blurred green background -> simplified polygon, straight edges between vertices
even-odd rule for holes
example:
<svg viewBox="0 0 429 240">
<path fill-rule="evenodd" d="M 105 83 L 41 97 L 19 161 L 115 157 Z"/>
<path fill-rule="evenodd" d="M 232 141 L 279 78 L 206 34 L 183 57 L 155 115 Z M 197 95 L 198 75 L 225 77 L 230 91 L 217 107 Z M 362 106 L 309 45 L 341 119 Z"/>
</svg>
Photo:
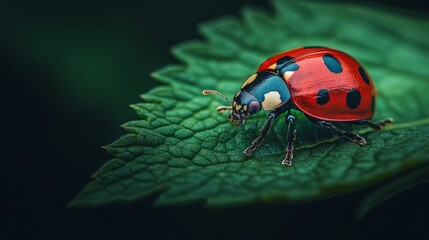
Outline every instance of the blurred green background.
<svg viewBox="0 0 429 240">
<path fill-rule="evenodd" d="M 100 237 L 127 239 L 131 236 L 142 238 L 199 239 L 210 236 L 214 238 L 267 237 L 277 238 L 311 236 L 326 234 L 334 238 L 351 238 L 396 236 L 423 233 L 429 227 L 427 203 L 429 199 L 425 194 L 429 187 L 422 185 L 399 195 L 376 209 L 361 222 L 356 222 L 351 211 L 358 203 L 361 192 L 315 203 L 290 206 L 278 204 L 268 206 L 260 205 L 224 210 L 205 209 L 200 205 L 157 209 L 150 206 L 151 199 L 128 206 L 116 206 L 93 209 L 66 209 L 65 205 L 90 180 L 90 176 L 110 157 L 99 147 L 111 142 L 124 133 L 120 125 L 136 117 L 128 105 L 139 101 L 139 95 L 159 84 L 148 76 L 152 71 L 175 61 L 169 52 L 170 46 L 186 40 L 200 38 L 197 31 L 198 23 L 228 14 L 239 16 L 239 7 L 250 4 L 269 9 L 268 2 L 253 0 L 226 1 L 158 1 L 154 2 L 132 1 L 49 1 L 35 2 L 26 0 L 0 3 L 0 77 L 3 83 L 3 136 L 0 184 L 2 193 L 0 239 L 64 239 Z M 406 2 L 368 1 L 362 3 L 376 7 L 386 5 L 400 12 L 406 10 L 425 17 L 429 11 L 424 1 L 411 0 Z M 281 231 L 286 224 L 288 231 Z"/>
</svg>

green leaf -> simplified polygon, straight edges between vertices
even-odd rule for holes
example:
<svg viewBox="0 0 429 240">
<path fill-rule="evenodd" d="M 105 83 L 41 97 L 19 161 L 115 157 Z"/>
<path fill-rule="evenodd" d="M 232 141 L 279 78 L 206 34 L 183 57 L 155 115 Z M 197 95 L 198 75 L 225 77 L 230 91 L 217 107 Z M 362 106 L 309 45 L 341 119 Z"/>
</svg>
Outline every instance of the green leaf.
<svg viewBox="0 0 429 240">
<path fill-rule="evenodd" d="M 151 194 L 158 194 L 156 205 L 188 204 L 194 202 L 204 202 L 209 206 L 224 206 L 246 204 L 258 201 L 279 201 L 298 202 L 319 199 L 360 189 L 426 163 L 429 159 L 429 99 L 426 95 L 429 88 L 429 73 L 426 66 L 429 55 L 429 45 L 428 38 L 429 20 L 355 5 L 278 0 L 273 2 L 274 14 L 253 8 L 243 8 L 242 19 L 224 17 L 201 25 L 200 30 L 206 40 L 186 42 L 175 47 L 172 53 L 185 64 L 168 66 L 154 73 L 153 77 L 166 84 L 142 95 L 143 102 L 131 106 L 141 119 L 122 125 L 128 133 L 105 148 L 115 158 L 109 161 L 95 174 L 94 178 L 72 202 L 70 206 L 89 206 L 120 202 L 130 202 L 140 200 Z M 358 127 L 369 143 L 364 147 L 333 137 L 328 131 L 318 128 L 307 121 L 303 115 L 297 112 L 297 137 L 294 166 L 288 168 L 280 164 L 285 152 L 285 126 L 281 120 L 274 126 L 271 133 L 264 143 L 251 158 L 242 159 L 242 152 L 258 134 L 258 130 L 263 124 L 266 113 L 261 113 L 249 119 L 244 127 L 236 128 L 227 121 L 225 115 L 216 114 L 216 107 L 225 103 L 217 97 L 200 95 L 203 89 L 216 89 L 230 96 L 237 92 L 242 81 L 252 74 L 263 60 L 276 53 L 304 45 L 324 45 L 343 50 L 358 59 L 370 73 L 379 92 L 375 120 L 392 116 L 398 124 L 380 132 L 374 132 Z"/>
</svg>

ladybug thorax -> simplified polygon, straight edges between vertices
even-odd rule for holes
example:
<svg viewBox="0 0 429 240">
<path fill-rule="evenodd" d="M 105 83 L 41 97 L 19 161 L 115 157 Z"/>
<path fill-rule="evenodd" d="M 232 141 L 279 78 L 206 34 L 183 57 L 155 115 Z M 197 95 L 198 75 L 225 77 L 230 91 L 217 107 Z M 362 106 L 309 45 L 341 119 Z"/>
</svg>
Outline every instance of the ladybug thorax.
<svg viewBox="0 0 429 240">
<path fill-rule="evenodd" d="M 241 88 L 241 92 L 246 92 L 253 96 L 260 104 L 262 109 L 267 110 L 272 110 L 282 106 L 290 100 L 291 96 L 290 92 L 287 85 L 285 81 L 277 72 L 270 70 L 264 70 L 256 73 L 250 76 L 243 84 Z"/>
</svg>

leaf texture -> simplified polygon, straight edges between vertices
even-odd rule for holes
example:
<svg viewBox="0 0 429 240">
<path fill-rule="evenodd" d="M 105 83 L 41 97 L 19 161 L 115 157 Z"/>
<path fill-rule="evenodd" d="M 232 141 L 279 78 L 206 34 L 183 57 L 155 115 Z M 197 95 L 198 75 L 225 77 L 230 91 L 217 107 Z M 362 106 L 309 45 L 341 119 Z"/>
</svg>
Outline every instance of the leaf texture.
<svg viewBox="0 0 429 240">
<path fill-rule="evenodd" d="M 274 0 L 272 13 L 256 8 L 243 8 L 242 18 L 224 17 L 202 24 L 199 29 L 206 40 L 182 43 L 173 48 L 173 54 L 182 64 L 167 66 L 155 72 L 152 77 L 166 84 L 140 96 L 143 102 L 131 106 L 141 119 L 129 122 L 122 126 L 128 133 L 104 148 L 115 157 L 94 174 L 94 178 L 69 205 L 74 206 L 92 206 L 113 203 L 138 201 L 151 194 L 159 194 L 155 205 L 171 205 L 203 202 L 212 207 L 232 206 L 262 201 L 266 202 L 275 201 L 299 202 L 314 200 L 357 190 L 427 163 L 429 155 L 429 99 L 426 94 L 429 89 L 429 75 L 426 64 L 429 54 L 428 32 L 429 20 L 356 5 Z M 250 118 L 242 128 L 236 128 L 227 121 L 225 115 L 216 113 L 216 107 L 224 104 L 220 98 L 200 95 L 203 89 L 216 89 L 230 96 L 237 92 L 242 82 L 255 71 L 260 63 L 273 54 L 301 46 L 309 45 L 328 46 L 345 51 L 360 61 L 371 75 L 379 92 L 375 120 L 392 116 L 398 124 L 380 132 L 373 132 L 366 129 L 351 127 L 364 135 L 369 143 L 363 147 L 332 136 L 330 132 L 312 125 L 303 115 L 297 112 L 297 136 L 294 167 L 286 167 L 280 164 L 285 152 L 286 127 L 280 117 L 265 142 L 250 158 L 242 158 L 242 152 L 258 134 L 258 130 L 264 122 L 267 113 L 260 113 Z"/>
</svg>

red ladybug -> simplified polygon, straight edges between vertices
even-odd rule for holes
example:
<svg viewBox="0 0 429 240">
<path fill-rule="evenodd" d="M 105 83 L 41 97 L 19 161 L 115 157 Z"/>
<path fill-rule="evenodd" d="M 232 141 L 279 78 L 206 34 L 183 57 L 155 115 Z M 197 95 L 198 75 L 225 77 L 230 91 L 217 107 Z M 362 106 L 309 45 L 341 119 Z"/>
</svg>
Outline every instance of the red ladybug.
<svg viewBox="0 0 429 240">
<path fill-rule="evenodd" d="M 218 94 L 230 102 L 231 106 L 219 107 L 218 112 L 230 110 L 231 112 L 228 119 L 238 126 L 245 124 L 245 119 L 261 110 L 271 110 L 264 125 L 260 131 L 260 134 L 244 152 L 244 156 L 249 156 L 259 147 L 271 128 L 272 121 L 287 111 L 285 122 L 288 125 L 286 155 L 282 163 L 291 167 L 293 156 L 293 144 L 297 132 L 292 128 L 296 118 L 291 114 L 291 109 L 303 112 L 309 120 L 319 126 L 330 129 L 333 133 L 346 138 L 361 145 L 366 145 L 365 139 L 357 134 L 344 131 L 332 124 L 338 122 L 364 125 L 368 125 L 375 130 L 380 130 L 384 125 L 393 123 L 393 119 L 389 118 L 376 123 L 370 121 L 374 113 L 376 93 L 373 82 L 367 72 L 354 58 L 343 52 L 331 48 L 321 47 L 303 47 L 284 52 L 271 57 L 261 64 L 256 73 L 250 76 L 243 84 L 240 91 L 234 97 L 233 101 L 229 101 L 227 97 L 217 91 L 204 89 L 203 94 Z"/>
</svg>

